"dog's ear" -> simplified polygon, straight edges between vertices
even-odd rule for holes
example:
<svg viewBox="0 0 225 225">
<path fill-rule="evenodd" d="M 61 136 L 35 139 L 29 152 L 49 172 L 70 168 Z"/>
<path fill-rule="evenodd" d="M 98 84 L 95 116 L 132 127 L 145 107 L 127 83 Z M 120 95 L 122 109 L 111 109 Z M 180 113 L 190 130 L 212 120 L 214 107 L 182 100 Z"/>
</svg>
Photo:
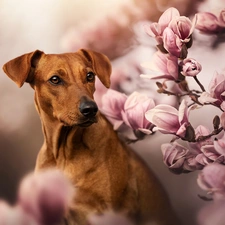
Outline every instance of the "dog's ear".
<svg viewBox="0 0 225 225">
<path fill-rule="evenodd" d="M 94 71 L 102 83 L 108 88 L 110 87 L 110 77 L 112 69 L 110 61 L 106 55 L 105 57 L 105 55 L 91 50 L 81 49 L 77 52 L 80 52 L 86 57 L 88 61 L 90 61 L 93 67 Z"/>
<path fill-rule="evenodd" d="M 26 82 L 30 83 L 32 80 L 32 75 L 35 68 L 40 58 L 43 53 L 42 51 L 36 50 L 36 51 L 22 55 L 16 58 L 11 60 L 2 66 L 4 71 L 8 76 L 11 79 L 20 87 L 22 87 L 24 83 L 25 82 Z"/>
</svg>

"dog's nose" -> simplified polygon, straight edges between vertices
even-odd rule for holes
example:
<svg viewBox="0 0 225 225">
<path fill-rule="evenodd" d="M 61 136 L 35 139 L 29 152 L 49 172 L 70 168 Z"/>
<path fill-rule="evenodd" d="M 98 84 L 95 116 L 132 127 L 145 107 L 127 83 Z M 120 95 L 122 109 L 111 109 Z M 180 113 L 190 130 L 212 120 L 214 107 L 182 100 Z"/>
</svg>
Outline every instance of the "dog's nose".
<svg viewBox="0 0 225 225">
<path fill-rule="evenodd" d="M 98 108 L 95 102 L 91 101 L 84 101 L 86 102 L 81 102 L 80 105 L 79 109 L 82 114 L 86 117 L 90 118 L 95 116 L 98 111 Z"/>
</svg>

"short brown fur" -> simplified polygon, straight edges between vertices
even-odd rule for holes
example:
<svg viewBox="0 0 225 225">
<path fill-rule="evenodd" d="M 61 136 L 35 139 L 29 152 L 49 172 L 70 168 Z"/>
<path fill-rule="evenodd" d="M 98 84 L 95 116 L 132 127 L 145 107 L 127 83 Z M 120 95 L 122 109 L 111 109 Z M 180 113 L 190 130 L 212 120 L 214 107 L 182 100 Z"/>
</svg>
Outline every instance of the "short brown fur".
<svg viewBox="0 0 225 225">
<path fill-rule="evenodd" d="M 56 167 L 63 171 L 73 184 L 76 190 L 74 199 L 66 218 L 68 225 L 83 225 L 87 224 L 87 216 L 93 213 L 102 213 L 109 210 L 123 213 L 140 224 L 149 221 L 154 221 L 161 225 L 173 225 L 178 224 L 166 195 L 158 180 L 137 155 L 120 141 L 112 126 L 100 112 L 90 118 L 83 115 L 79 109 L 82 102 L 94 102 L 93 97 L 95 89 L 94 82 L 87 81 L 87 73 L 92 72 L 97 75 L 103 84 L 108 88 L 110 84 L 111 65 L 107 57 L 99 53 L 82 49 L 74 53 L 58 54 L 46 54 L 38 50 L 18 57 L 5 64 L 3 68 L 6 74 L 20 87 L 27 81 L 35 91 L 35 101 L 36 107 L 41 119 L 44 137 L 44 143 L 37 157 L 36 168 L 37 171 L 45 168 Z M 50 82 L 51 76 L 59 76 L 62 83 L 54 85 Z"/>
</svg>

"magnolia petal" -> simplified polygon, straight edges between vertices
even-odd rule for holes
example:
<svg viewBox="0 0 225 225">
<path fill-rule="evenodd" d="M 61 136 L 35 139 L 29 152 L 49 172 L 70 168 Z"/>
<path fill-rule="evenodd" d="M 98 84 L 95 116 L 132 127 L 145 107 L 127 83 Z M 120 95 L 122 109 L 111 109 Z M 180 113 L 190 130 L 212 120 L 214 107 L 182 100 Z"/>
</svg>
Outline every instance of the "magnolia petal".
<svg viewBox="0 0 225 225">
<path fill-rule="evenodd" d="M 147 25 L 144 25 L 144 29 L 147 34 L 152 37 L 155 37 L 159 35 L 159 27 L 158 23 L 154 22 L 155 23 L 151 23 L 150 25 L 145 24 Z"/>
<path fill-rule="evenodd" d="M 163 34 L 163 38 L 164 48 L 171 54 L 177 57 L 181 56 L 180 55 L 180 53 L 181 49 L 179 48 L 181 44 L 181 41 L 180 44 L 177 44 L 178 40 L 179 42 L 179 37 L 178 39 L 175 33 L 174 35 L 174 32 L 168 27 L 164 30 Z"/>
<path fill-rule="evenodd" d="M 145 115 L 146 119 L 156 126 L 161 131 L 167 132 L 170 133 L 176 133 L 179 128 L 179 124 L 177 115 L 173 113 L 169 113 L 168 111 L 158 110 L 154 108 L 151 110 L 147 111 Z M 167 108 L 169 108 L 168 106 Z"/>
<path fill-rule="evenodd" d="M 212 97 L 211 96 L 208 92 L 203 92 L 198 99 L 198 101 L 202 104 L 213 103 L 217 101 L 218 100 Z"/>
<path fill-rule="evenodd" d="M 171 7 L 169 8 L 163 13 L 159 19 L 158 23 L 159 23 L 162 28 L 162 31 L 167 27 L 172 19 L 176 17 L 179 17 L 180 15 L 179 11 L 175 8 Z"/>
<path fill-rule="evenodd" d="M 201 173 L 199 175 L 197 181 L 199 186 L 204 190 L 211 192 L 214 196 L 216 198 L 224 198 L 225 196 L 225 186 L 224 182 L 225 178 L 225 166 L 220 164 L 214 163 L 208 164 L 210 165 L 205 166 Z"/>
<path fill-rule="evenodd" d="M 145 134 L 149 135 L 152 134 L 152 131 L 148 129 L 140 128 L 138 128 L 138 130 Z"/>
<path fill-rule="evenodd" d="M 225 156 L 225 136 L 224 134 L 223 138 L 214 140 L 214 147 L 217 152 L 222 155 Z"/>
<path fill-rule="evenodd" d="M 188 122 L 188 110 L 187 101 L 184 99 L 183 99 L 179 107 L 178 114 L 178 116 L 180 124 L 182 124 Z"/>
</svg>

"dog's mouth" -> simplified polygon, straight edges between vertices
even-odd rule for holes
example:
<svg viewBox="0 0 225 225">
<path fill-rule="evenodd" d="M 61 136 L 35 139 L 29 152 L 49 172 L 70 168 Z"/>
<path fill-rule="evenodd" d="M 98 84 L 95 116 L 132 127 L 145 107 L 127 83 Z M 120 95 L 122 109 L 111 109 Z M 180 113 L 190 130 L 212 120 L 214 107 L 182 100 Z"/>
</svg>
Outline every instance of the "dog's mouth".
<svg viewBox="0 0 225 225">
<path fill-rule="evenodd" d="M 91 118 L 87 119 L 89 120 L 83 121 L 77 124 L 78 126 L 83 127 L 87 127 L 93 124 L 93 123 L 97 123 L 97 118 L 95 117 Z"/>
<path fill-rule="evenodd" d="M 60 120 L 63 124 L 65 126 L 73 126 L 86 127 L 90 126 L 94 123 L 97 123 L 98 121 L 96 117 L 92 117 L 94 118 L 90 118 L 83 120 L 78 121 L 70 120 L 71 121 Z"/>
</svg>

